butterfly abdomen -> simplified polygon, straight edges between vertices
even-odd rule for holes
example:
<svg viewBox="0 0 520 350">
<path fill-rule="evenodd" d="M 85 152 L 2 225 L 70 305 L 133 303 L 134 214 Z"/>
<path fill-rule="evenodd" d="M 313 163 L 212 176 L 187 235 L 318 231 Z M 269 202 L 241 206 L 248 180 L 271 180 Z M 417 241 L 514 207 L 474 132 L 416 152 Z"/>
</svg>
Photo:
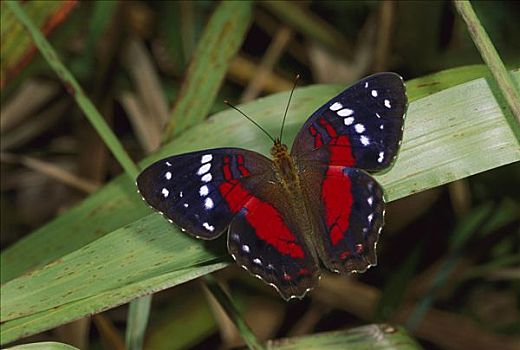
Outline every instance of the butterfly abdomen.
<svg viewBox="0 0 520 350">
<path fill-rule="evenodd" d="M 276 175 L 284 191 L 283 198 L 279 201 L 284 203 L 284 211 L 288 211 L 292 213 L 289 217 L 297 219 L 292 225 L 297 226 L 297 231 L 302 233 L 302 237 L 309 249 L 311 254 L 316 261 L 317 257 L 313 245 L 314 241 L 313 237 L 317 234 L 315 217 L 306 203 L 308 202 L 305 192 L 302 186 L 302 181 L 301 177 L 303 173 L 295 159 L 288 153 L 286 145 L 282 144 L 277 139 L 271 151 Z"/>
</svg>

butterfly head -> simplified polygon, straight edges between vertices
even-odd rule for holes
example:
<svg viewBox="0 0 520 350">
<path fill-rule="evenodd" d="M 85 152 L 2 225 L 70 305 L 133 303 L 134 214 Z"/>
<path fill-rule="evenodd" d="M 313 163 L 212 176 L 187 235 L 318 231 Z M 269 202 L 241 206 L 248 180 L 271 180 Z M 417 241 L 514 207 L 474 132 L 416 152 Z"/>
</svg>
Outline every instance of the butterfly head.
<svg viewBox="0 0 520 350">
<path fill-rule="evenodd" d="M 272 157 L 276 159 L 282 157 L 286 155 L 289 155 L 287 145 L 283 144 L 279 138 L 276 138 L 270 152 Z"/>
</svg>

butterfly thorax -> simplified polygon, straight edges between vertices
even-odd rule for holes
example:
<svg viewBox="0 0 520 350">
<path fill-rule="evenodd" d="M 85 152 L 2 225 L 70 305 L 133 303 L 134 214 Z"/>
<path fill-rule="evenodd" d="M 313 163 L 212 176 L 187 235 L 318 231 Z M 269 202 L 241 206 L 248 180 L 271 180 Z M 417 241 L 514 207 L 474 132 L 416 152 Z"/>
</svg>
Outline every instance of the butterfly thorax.
<svg viewBox="0 0 520 350">
<path fill-rule="evenodd" d="M 295 187 L 299 187 L 299 180 L 298 173 L 296 168 L 295 163 L 292 157 L 289 153 L 286 145 L 281 143 L 280 139 L 276 139 L 274 144 L 271 150 L 271 154 L 273 157 L 273 162 L 275 166 L 276 172 L 281 182 L 285 188 L 288 192 L 292 192 L 295 188 Z"/>
</svg>

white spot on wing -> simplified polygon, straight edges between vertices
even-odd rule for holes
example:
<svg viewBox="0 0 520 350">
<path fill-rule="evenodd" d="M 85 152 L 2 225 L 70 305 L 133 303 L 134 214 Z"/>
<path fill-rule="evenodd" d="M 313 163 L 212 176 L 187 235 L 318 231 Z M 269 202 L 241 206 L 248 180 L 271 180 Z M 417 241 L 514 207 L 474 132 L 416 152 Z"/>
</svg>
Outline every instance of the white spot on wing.
<svg viewBox="0 0 520 350">
<path fill-rule="evenodd" d="M 373 215 L 371 212 L 371 214 L 367 216 L 368 221 L 370 224 L 373 219 Z"/>
<path fill-rule="evenodd" d="M 169 180 L 172 178 L 172 173 L 168 171 L 168 172 L 165 173 L 165 177 L 168 181 Z"/>
<path fill-rule="evenodd" d="M 354 122 L 354 118 L 352 117 L 348 117 L 344 119 L 344 124 L 348 126 L 349 125 L 350 125 Z"/>
<path fill-rule="evenodd" d="M 214 232 L 214 226 L 210 225 L 206 222 L 204 222 L 203 225 L 203 227 L 207 229 L 207 230 L 212 232 L 213 230 Z"/>
<path fill-rule="evenodd" d="M 373 97 L 377 97 L 378 95 L 378 94 L 377 90 L 371 90 L 371 94 Z"/>
<path fill-rule="evenodd" d="M 381 131 L 382 130 L 384 129 L 384 125 L 382 123 L 380 126 Z"/>
<path fill-rule="evenodd" d="M 368 146 L 370 143 L 370 141 L 368 137 L 364 135 L 363 134 L 360 138 L 360 141 L 364 146 Z"/>
<path fill-rule="evenodd" d="M 165 199 L 166 198 L 167 198 L 169 194 L 169 191 L 165 188 L 163 188 L 161 192 Z"/>
<path fill-rule="evenodd" d="M 201 175 L 207 173 L 210 169 L 211 168 L 211 164 L 209 163 L 207 163 L 203 165 L 198 169 L 197 175 Z"/>
<path fill-rule="evenodd" d="M 188 203 L 184 203 L 184 207 L 186 208 L 190 206 L 189 205 Z"/>
<path fill-rule="evenodd" d="M 262 261 L 258 258 L 254 258 L 256 259 L 253 259 L 253 261 L 255 264 L 262 265 Z"/>
<path fill-rule="evenodd" d="M 344 108 L 337 112 L 338 115 L 342 117 L 347 117 L 353 114 L 354 112 L 353 110 L 346 108 Z"/>
<path fill-rule="evenodd" d="M 209 162 L 213 159 L 212 155 L 210 154 L 206 154 L 202 156 L 201 161 L 202 164 Z"/>
<path fill-rule="evenodd" d="M 381 118 L 381 117 L 377 112 L 376 115 L 377 118 Z"/>
<path fill-rule="evenodd" d="M 368 88 L 368 82 L 365 82 L 364 87 L 367 88 Z"/>
<path fill-rule="evenodd" d="M 166 161 L 165 164 L 169 167 L 173 166 L 172 165 L 169 161 Z"/>
<path fill-rule="evenodd" d="M 363 124 L 356 124 L 355 127 L 356 132 L 359 133 L 363 133 L 365 130 L 365 128 Z"/>
<path fill-rule="evenodd" d="M 199 192 L 200 196 L 204 196 L 208 195 L 209 191 L 209 190 L 208 186 L 204 185 L 202 187 L 201 185 Z"/>
<path fill-rule="evenodd" d="M 367 199 L 367 203 L 371 206 L 373 203 L 373 197 L 371 196 Z"/>
<path fill-rule="evenodd" d="M 181 199 L 183 197 L 183 193 L 184 192 L 180 191 L 179 196 Z"/>
<path fill-rule="evenodd" d="M 385 107 L 390 108 L 391 108 L 391 105 L 389 100 L 387 99 L 385 99 L 384 102 Z"/>
<path fill-rule="evenodd" d="M 243 245 L 242 248 L 243 251 L 247 253 L 251 252 L 250 251 L 250 249 L 248 245 Z"/>
<path fill-rule="evenodd" d="M 330 106 L 330 110 L 335 111 L 336 111 L 342 108 L 342 104 L 338 102 L 336 102 Z"/>
<path fill-rule="evenodd" d="M 208 196 L 205 200 L 204 205 L 206 209 L 212 209 L 214 205 L 214 204 L 213 200 L 209 197 Z"/>
<path fill-rule="evenodd" d="M 382 163 L 384 158 L 384 153 L 382 150 L 380 153 L 379 151 L 379 155 L 378 162 L 381 163 Z"/>
<path fill-rule="evenodd" d="M 209 173 L 205 174 L 204 177 L 203 175 L 201 179 L 203 182 L 207 182 L 206 183 L 211 181 L 212 180 L 212 176 L 211 173 Z"/>
</svg>

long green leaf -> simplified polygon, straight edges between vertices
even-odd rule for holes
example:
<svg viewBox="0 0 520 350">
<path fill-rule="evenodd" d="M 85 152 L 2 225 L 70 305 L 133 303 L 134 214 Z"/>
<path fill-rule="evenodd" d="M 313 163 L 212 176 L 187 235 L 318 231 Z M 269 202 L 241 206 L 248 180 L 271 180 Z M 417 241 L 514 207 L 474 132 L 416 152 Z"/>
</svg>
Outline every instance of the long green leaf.
<svg viewBox="0 0 520 350">
<path fill-rule="evenodd" d="M 411 337 L 406 332 L 403 328 L 385 324 L 374 324 L 343 331 L 321 333 L 295 338 L 284 339 L 268 342 L 268 349 L 286 350 L 299 349 L 315 349 L 330 350 L 339 349 L 366 350 L 388 350 L 397 349 L 402 350 L 421 349 L 418 343 Z"/>
<path fill-rule="evenodd" d="M 2 322 L 7 321 L 0 325 L 1 342 L 6 343 L 24 336 L 38 332 L 45 328 L 68 322 L 67 319 L 75 319 L 78 314 L 86 315 L 104 310 L 110 307 L 128 302 L 136 297 L 151 293 L 176 285 L 222 268 L 227 264 L 218 262 L 224 260 L 225 253 L 214 246 L 212 252 L 208 251 L 203 244 L 192 244 L 194 240 L 184 235 L 172 235 L 168 223 L 163 220 L 157 221 L 155 215 L 149 215 L 132 225 L 124 227 L 50 264 L 34 273 L 22 277 L 4 285 L 8 290 L 12 284 L 19 292 L 19 296 L 14 296 L 2 287 L 2 301 Z M 27 307 L 21 294 L 27 295 L 31 299 L 44 297 L 40 302 Z M 36 283 L 47 283 L 49 293 L 42 294 L 34 288 Z M 148 260 L 152 256 L 156 257 L 152 260 Z"/>
<path fill-rule="evenodd" d="M 215 98 L 226 75 L 229 64 L 241 45 L 252 16 L 252 3 L 248 1 L 223 1 L 218 6 L 210 19 L 193 55 L 193 58 L 188 68 L 184 82 L 180 90 L 169 122 L 165 130 L 165 137 L 167 141 L 187 128 L 204 120 L 214 103 Z"/>
<path fill-rule="evenodd" d="M 4 343 L 128 301 L 134 298 L 172 286 L 224 267 L 227 263 L 224 240 L 205 242 L 189 238 L 158 215 L 152 214 L 114 231 L 97 240 L 82 247 L 48 265 L 10 281 L 4 285 L 1 291 L 2 304 L 0 329 Z M 402 149 L 394 166 L 388 173 L 376 176 L 385 189 L 388 200 L 393 200 L 464 177 L 520 160 L 520 147 L 504 116 L 507 111 L 493 93 L 496 88 L 484 79 L 477 79 L 411 102 L 407 118 Z M 266 152 L 271 144 L 259 131 L 229 111 L 224 111 L 186 133 L 163 149 L 157 157 L 170 153 L 178 153 L 193 149 L 191 139 L 196 135 L 200 141 L 197 145 L 201 148 L 224 145 L 241 146 Z M 330 86 L 312 86 L 296 90 L 294 106 L 288 118 L 287 137 L 292 139 L 307 115 L 341 89 Z M 258 100 L 242 107 L 248 114 L 262 116 L 264 125 L 274 133 L 279 124 L 281 112 L 279 108 L 288 97 L 285 93 Z M 56 230 L 67 230 L 72 235 L 78 234 L 71 226 L 72 218 L 62 227 L 55 225 Z M 514 79 L 520 80 L 520 72 L 513 72 Z M 139 216 L 146 212 L 143 206 Z"/>
<path fill-rule="evenodd" d="M 71 346 L 67 344 L 54 342 L 37 342 L 39 343 L 35 343 L 23 344 L 8 348 L 7 350 L 79 350 L 75 347 Z"/>
<path fill-rule="evenodd" d="M 31 269 L 41 266 L 76 250 L 100 237 L 144 216 L 146 206 L 136 192 L 134 182 L 125 176 L 121 176 L 104 187 L 77 206 L 18 242 L 0 255 L 1 282 L 4 283 Z M 222 146 L 238 146 L 266 152 L 270 146 L 265 136 L 252 129 L 247 121 L 240 117 L 233 111 L 227 111 L 212 118 L 199 127 L 187 131 L 179 138 L 165 146 L 159 153 L 143 161 L 146 165 L 162 156 L 206 148 Z M 485 66 L 468 66 L 444 71 L 407 82 L 407 93 L 410 101 L 425 97 L 448 88 L 490 74 Z M 329 98 L 342 87 L 331 87 L 314 90 L 297 89 L 294 102 L 291 107 L 289 123 L 293 123 L 293 132 L 319 104 Z M 247 105 L 246 109 L 264 125 L 277 134 L 279 130 L 282 111 L 278 106 L 283 106 L 288 98 L 285 94 L 270 97 L 263 102 L 258 101 Z"/>
</svg>

